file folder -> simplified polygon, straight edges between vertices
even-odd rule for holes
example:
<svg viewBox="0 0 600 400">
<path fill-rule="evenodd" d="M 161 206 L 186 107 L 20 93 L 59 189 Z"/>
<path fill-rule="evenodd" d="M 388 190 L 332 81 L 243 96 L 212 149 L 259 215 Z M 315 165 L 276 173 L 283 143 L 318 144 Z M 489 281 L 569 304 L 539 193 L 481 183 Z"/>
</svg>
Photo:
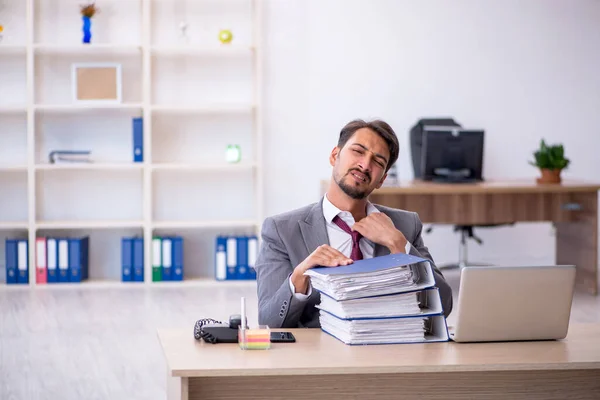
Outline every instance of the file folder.
<svg viewBox="0 0 600 400">
<path fill-rule="evenodd" d="M 133 138 L 133 162 L 143 162 L 143 118 L 139 117 L 137 118 L 133 118 L 132 122 Z"/>
<path fill-rule="evenodd" d="M 338 301 L 335 300 L 325 294 L 321 294 L 321 302 L 316 307 L 343 320 L 354 319 L 393 318 L 413 315 L 419 316 L 443 314 L 443 310 L 438 287 L 432 287 L 424 290 L 386 295 L 380 296 Z M 411 300 L 415 303 L 416 309 L 411 311 L 410 307 L 407 308 L 403 303 L 404 297 L 410 304 Z"/>
<path fill-rule="evenodd" d="M 237 253 L 237 239 L 234 237 L 227 237 L 226 242 L 226 256 L 227 264 L 226 262 L 227 267 L 226 280 L 234 280 L 238 278 L 237 271 L 237 260 L 238 262 Z"/>
<path fill-rule="evenodd" d="M 227 254 L 226 250 L 227 246 L 227 238 L 223 236 L 217 236 L 216 240 L 215 257 L 215 278 L 219 281 L 223 281 L 227 279 Z"/>
<path fill-rule="evenodd" d="M 17 283 L 22 284 L 29 284 L 29 268 L 28 245 L 28 240 L 20 239 L 17 243 L 17 249 L 18 253 L 17 262 Z"/>
<path fill-rule="evenodd" d="M 156 282 L 157 281 L 162 281 L 162 243 L 160 237 L 153 237 L 152 242 L 152 280 Z"/>
<path fill-rule="evenodd" d="M 449 335 L 445 318 L 443 314 L 438 315 L 416 316 L 409 316 L 387 319 L 371 319 L 367 322 L 371 324 L 376 324 L 385 321 L 396 321 L 401 324 L 404 321 L 423 320 L 424 330 L 424 338 L 411 340 L 393 339 L 388 338 L 386 334 L 379 335 L 375 332 L 364 335 L 360 338 L 354 338 L 347 334 L 335 324 L 341 322 L 346 325 L 352 324 L 354 320 L 341 320 L 329 313 L 330 318 L 329 320 L 321 318 L 322 330 L 346 344 L 353 345 L 378 344 L 399 344 L 418 343 L 445 342 L 449 341 Z M 320 313 L 327 313 L 321 310 Z M 332 323 L 328 323 L 330 319 Z"/>
<path fill-rule="evenodd" d="M 256 280 L 256 272 L 255 268 L 258 251 L 258 240 L 256 236 L 250 236 L 248 239 L 248 273 L 247 278 L 251 280 Z"/>
<path fill-rule="evenodd" d="M 5 239 L 5 250 L 6 272 L 6 280 L 7 284 L 16 284 L 18 272 L 17 273 L 18 263 L 18 249 L 17 240 L 13 239 Z"/>
<path fill-rule="evenodd" d="M 247 279 L 248 272 L 248 238 L 244 236 L 239 236 L 236 238 L 237 244 L 237 250 L 236 248 L 237 256 L 236 279 Z"/>
<path fill-rule="evenodd" d="M 46 238 L 47 258 L 47 283 L 54 283 L 58 282 L 58 244 L 56 238 Z"/>
<path fill-rule="evenodd" d="M 172 280 L 172 238 L 162 238 L 162 281 L 168 281 Z"/>
<path fill-rule="evenodd" d="M 36 266 L 35 264 L 36 272 L 36 284 L 43 284 L 47 283 L 47 246 L 45 237 L 36 238 Z"/>
<path fill-rule="evenodd" d="M 184 273 L 183 250 L 183 238 L 178 236 L 171 239 L 172 243 L 172 280 L 177 281 L 182 281 Z"/>
<path fill-rule="evenodd" d="M 127 282 L 132 281 L 133 269 L 133 238 L 123 237 L 121 241 L 121 257 L 122 281 Z"/>
<path fill-rule="evenodd" d="M 132 280 L 136 282 L 144 282 L 144 243 L 143 238 L 133 238 L 132 242 L 133 244 L 133 273 Z"/>
<path fill-rule="evenodd" d="M 69 243 L 67 239 L 58 239 L 58 282 L 69 282 Z"/>
<path fill-rule="evenodd" d="M 429 260 L 414 256 L 400 253 L 356 261 L 352 264 L 335 268 L 317 267 L 309 270 L 304 274 L 311 277 L 311 283 L 315 289 L 337 300 L 343 300 L 420 290 L 435 286 L 435 281 Z M 372 294 L 367 286 L 358 284 L 353 288 L 348 288 L 347 284 L 339 284 L 354 274 L 368 275 L 383 278 L 386 274 L 399 273 L 401 271 L 409 272 L 412 280 L 406 284 L 392 284 L 388 282 L 383 282 L 383 286 L 376 289 L 376 294 Z"/>
<path fill-rule="evenodd" d="M 68 259 L 69 281 L 72 282 L 81 282 L 88 279 L 88 257 L 89 237 L 83 237 L 81 238 L 72 238 L 68 239 Z"/>
</svg>

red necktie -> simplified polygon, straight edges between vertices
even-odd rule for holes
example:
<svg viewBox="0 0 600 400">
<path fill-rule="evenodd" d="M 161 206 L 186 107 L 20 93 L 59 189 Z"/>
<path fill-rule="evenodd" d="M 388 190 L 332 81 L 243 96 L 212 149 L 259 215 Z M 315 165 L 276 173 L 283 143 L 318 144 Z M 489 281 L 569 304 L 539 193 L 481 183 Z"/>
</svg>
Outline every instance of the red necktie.
<svg viewBox="0 0 600 400">
<path fill-rule="evenodd" d="M 352 236 L 352 248 L 350 258 L 355 261 L 358 260 L 362 260 L 363 256 L 359 246 L 359 242 L 362 236 L 358 231 L 354 231 L 338 216 L 334 216 L 333 222 L 344 231 Z"/>
</svg>

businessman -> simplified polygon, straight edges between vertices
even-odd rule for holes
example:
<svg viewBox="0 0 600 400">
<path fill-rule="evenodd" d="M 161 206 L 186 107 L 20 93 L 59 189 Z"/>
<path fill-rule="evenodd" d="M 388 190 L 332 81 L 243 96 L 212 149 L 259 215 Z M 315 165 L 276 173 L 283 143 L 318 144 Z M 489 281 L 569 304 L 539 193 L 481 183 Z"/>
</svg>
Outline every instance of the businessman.
<svg viewBox="0 0 600 400">
<path fill-rule="evenodd" d="M 316 266 L 336 267 L 350 264 L 356 260 L 396 253 L 407 253 L 434 261 L 421 237 L 422 223 L 416 213 L 372 204 L 367 199 L 373 190 L 381 187 L 389 169 L 397 161 L 399 150 L 398 140 L 393 130 L 386 122 L 379 120 L 372 121 L 354 120 L 342 128 L 337 145 L 331 152 L 329 159 L 332 169 L 332 175 L 327 192 L 321 201 L 293 211 L 267 218 L 262 225 L 262 243 L 256 263 L 258 299 L 259 303 L 259 323 L 274 328 L 319 327 L 319 310 L 314 306 L 320 303 L 320 294 L 311 287 L 309 278 L 303 273 Z M 439 289 L 445 316 L 449 315 L 452 309 L 452 292 L 440 271 L 433 265 L 436 285 Z"/>
</svg>

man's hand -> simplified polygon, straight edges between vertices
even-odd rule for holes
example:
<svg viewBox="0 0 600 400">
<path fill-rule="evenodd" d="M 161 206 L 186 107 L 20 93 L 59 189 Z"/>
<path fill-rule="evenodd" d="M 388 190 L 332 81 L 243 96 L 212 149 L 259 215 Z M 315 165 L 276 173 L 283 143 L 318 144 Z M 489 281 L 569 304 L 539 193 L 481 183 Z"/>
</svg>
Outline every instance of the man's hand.
<svg viewBox="0 0 600 400">
<path fill-rule="evenodd" d="M 308 270 L 317 266 L 334 267 L 348 265 L 352 263 L 353 261 L 337 250 L 328 245 L 325 244 L 320 246 L 295 268 L 291 276 L 291 280 L 296 290 L 296 293 L 306 294 L 310 277 L 302 275 Z"/>
<path fill-rule="evenodd" d="M 395 227 L 392 220 L 383 212 L 373 213 L 357 222 L 353 225 L 352 229 L 362 234 L 362 236 L 374 242 L 387 247 L 392 254 L 401 253 L 405 253 L 405 249 L 407 242 L 407 240 L 403 234 L 398 230 Z"/>
</svg>

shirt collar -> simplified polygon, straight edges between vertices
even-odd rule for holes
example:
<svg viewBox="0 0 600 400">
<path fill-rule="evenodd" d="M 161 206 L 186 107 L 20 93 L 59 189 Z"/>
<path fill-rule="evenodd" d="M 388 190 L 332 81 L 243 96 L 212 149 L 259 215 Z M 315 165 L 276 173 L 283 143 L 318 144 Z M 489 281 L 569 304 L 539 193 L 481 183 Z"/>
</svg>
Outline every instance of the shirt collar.
<svg viewBox="0 0 600 400">
<path fill-rule="evenodd" d="M 327 223 L 331 223 L 335 216 L 339 214 L 344 212 L 331 203 L 328 199 L 326 193 L 323 200 L 323 214 L 325 219 Z M 371 202 L 367 202 L 367 215 L 374 213 L 380 212 Z"/>
</svg>

